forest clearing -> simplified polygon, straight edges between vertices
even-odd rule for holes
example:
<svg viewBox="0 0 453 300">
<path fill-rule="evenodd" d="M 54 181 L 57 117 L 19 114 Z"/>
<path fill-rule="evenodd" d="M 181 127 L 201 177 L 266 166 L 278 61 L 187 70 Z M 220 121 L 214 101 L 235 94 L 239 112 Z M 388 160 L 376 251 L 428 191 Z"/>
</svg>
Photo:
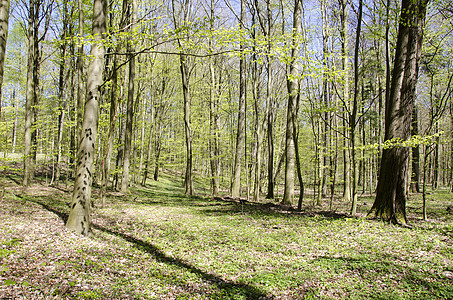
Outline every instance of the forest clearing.
<svg viewBox="0 0 453 300">
<path fill-rule="evenodd" d="M 446 205 L 452 203 L 451 194 L 446 191 L 439 191 L 429 195 L 428 221 L 421 220 L 421 198 L 417 195 L 410 195 L 408 205 L 409 228 L 363 218 L 372 204 L 370 197 L 360 197 L 359 217 L 350 217 L 347 213 L 349 205 L 337 197 L 333 205 L 335 210 L 329 212 L 327 198 L 322 207 L 306 204 L 300 212 L 269 201 L 260 203 L 218 200 L 208 196 L 186 196 L 180 181 L 165 173 L 159 182 L 152 181 L 145 187 L 132 188 L 128 196 L 109 190 L 105 208 L 98 207 L 99 188 L 94 189 L 96 206 L 93 210 L 93 234 L 89 237 L 81 237 L 64 227 L 69 211 L 71 187 L 62 185 L 55 187 L 36 184 L 25 190 L 14 182 L 21 179 L 16 175 L 6 176 L 6 188 L 0 203 L 0 298 L 5 299 L 274 299 L 448 299 L 453 297 L 453 212 Z"/>
</svg>

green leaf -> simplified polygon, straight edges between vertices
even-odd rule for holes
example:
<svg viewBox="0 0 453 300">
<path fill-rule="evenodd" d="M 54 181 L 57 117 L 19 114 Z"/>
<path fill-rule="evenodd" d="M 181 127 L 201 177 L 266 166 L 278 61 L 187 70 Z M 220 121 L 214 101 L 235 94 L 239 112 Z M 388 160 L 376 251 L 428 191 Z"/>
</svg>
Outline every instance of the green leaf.
<svg viewBox="0 0 453 300">
<path fill-rule="evenodd" d="M 6 286 L 10 285 L 14 285 L 17 283 L 15 281 L 8 279 L 6 279 L 4 283 L 4 285 L 8 285 Z"/>
</svg>

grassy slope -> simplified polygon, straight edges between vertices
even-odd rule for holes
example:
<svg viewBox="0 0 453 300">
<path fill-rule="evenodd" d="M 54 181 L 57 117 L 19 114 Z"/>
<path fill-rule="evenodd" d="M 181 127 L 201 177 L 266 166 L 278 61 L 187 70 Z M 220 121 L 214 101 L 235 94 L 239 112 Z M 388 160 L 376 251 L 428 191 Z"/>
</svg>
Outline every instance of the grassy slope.
<svg viewBox="0 0 453 300">
<path fill-rule="evenodd" d="M 96 208 L 93 213 L 94 235 L 89 238 L 79 237 L 65 229 L 63 221 L 67 217 L 70 194 L 67 190 L 36 186 L 25 192 L 11 181 L 0 204 L 0 297 L 54 298 L 189 299 L 264 299 L 337 298 L 428 299 L 453 298 L 453 216 L 445 213 L 446 206 L 452 204 L 452 194 L 447 193 L 432 195 L 430 216 L 436 219 L 423 223 L 412 218 L 413 230 L 363 219 L 319 212 L 296 213 L 269 206 L 213 200 L 209 198 L 183 197 L 182 190 L 165 178 L 147 188 L 135 188 L 128 197 L 111 193 L 105 209 Z M 419 212 L 420 205 L 419 201 L 409 204 L 409 212 Z"/>
</svg>

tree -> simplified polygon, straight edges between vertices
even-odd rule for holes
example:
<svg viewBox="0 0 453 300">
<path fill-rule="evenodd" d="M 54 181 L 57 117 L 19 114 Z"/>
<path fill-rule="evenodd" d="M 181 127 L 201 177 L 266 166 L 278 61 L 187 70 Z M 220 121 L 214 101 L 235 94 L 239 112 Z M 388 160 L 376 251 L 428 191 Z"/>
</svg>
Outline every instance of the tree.
<svg viewBox="0 0 453 300">
<path fill-rule="evenodd" d="M 194 190 L 193 173 L 193 136 L 191 122 L 191 106 L 190 83 L 190 77 L 191 69 L 188 64 L 188 55 L 182 52 L 183 41 L 189 41 L 189 34 L 186 29 L 182 38 L 178 35 L 176 39 L 180 50 L 179 56 L 184 104 L 184 126 L 186 150 L 186 164 L 184 184 L 186 195 L 192 195 L 196 192 Z M 175 4 L 175 0 L 172 0 L 172 8 L 174 25 L 176 31 L 182 30 L 182 27 L 188 26 L 191 6 L 191 2 L 187 0 L 182 1 L 180 14 L 182 14 L 182 24 L 178 25 L 177 18 L 177 14 Z"/>
<path fill-rule="evenodd" d="M 5 55 L 7 39 L 8 32 L 9 10 L 9 0 L 1 0 L 0 3 L 0 119 L 1 117 L 2 102 L 1 95 L 3 82 L 4 70 Z"/>
<path fill-rule="evenodd" d="M 220 171 L 219 150 L 218 127 L 219 120 L 218 116 L 217 99 L 218 98 L 216 84 L 216 79 L 214 65 L 214 59 L 210 56 L 209 61 L 210 95 L 209 116 L 210 132 L 209 145 L 209 149 L 211 173 L 211 183 L 212 195 L 215 196 L 219 193 L 220 185 L 219 181 Z M 210 13 L 209 17 L 210 25 L 210 32 L 214 31 L 215 11 L 215 4 L 214 0 L 211 0 L 210 5 Z M 209 50 L 212 54 L 213 50 L 213 40 L 210 38 L 208 42 L 209 46 Z"/>
<path fill-rule="evenodd" d="M 135 42 L 131 36 L 127 46 L 128 50 L 129 69 L 128 84 L 127 106 L 126 121 L 126 126 L 124 146 L 123 171 L 123 174 L 121 186 L 121 190 L 124 194 L 128 191 L 129 181 L 129 173 L 131 154 L 133 127 L 134 103 L 135 74 L 135 60 L 134 47 L 132 44 Z M 137 19 L 137 4 L 136 0 L 132 0 L 132 11 L 129 26 L 130 24 L 130 33 L 133 34 L 135 26 Z"/>
<path fill-rule="evenodd" d="M 34 176 L 34 162 L 36 158 L 36 128 L 34 128 L 37 116 L 38 95 L 40 56 L 39 43 L 41 39 L 39 38 L 40 12 L 42 3 L 41 0 L 30 0 L 28 9 L 28 26 L 27 30 L 28 46 L 27 77 L 26 99 L 25 116 L 25 126 L 24 141 L 25 145 L 24 152 L 24 170 L 23 185 L 27 187 Z"/>
<path fill-rule="evenodd" d="M 245 63 L 244 44 L 245 43 L 241 42 L 240 47 L 240 54 L 241 56 L 240 61 L 239 74 L 240 78 L 239 83 L 239 98 L 238 121 L 236 144 L 235 160 L 234 165 L 233 173 L 232 192 L 232 196 L 235 198 L 240 196 L 241 163 L 244 146 L 245 124 L 246 96 L 246 92 Z M 241 11 L 239 23 L 239 29 L 242 35 L 244 30 L 245 14 L 245 0 L 241 0 Z"/>
<path fill-rule="evenodd" d="M 101 86 L 103 82 L 104 58 L 105 50 L 102 41 L 106 32 L 107 4 L 107 0 L 94 0 L 93 5 L 93 18 L 92 33 L 94 37 L 94 43 L 92 44 L 90 53 L 93 58 L 90 62 L 87 72 L 86 99 L 82 129 L 82 137 L 78 147 L 77 160 L 77 168 L 69 216 L 66 225 L 66 227 L 82 235 L 87 235 L 91 234 L 90 223 L 91 191 L 94 167 L 94 157 L 98 126 L 99 112 L 99 103 L 101 95 Z"/>
<path fill-rule="evenodd" d="M 417 82 L 423 35 L 423 29 L 427 5 L 430 0 L 402 0 L 394 65 L 392 76 L 390 95 L 386 104 L 385 121 L 385 141 L 404 141 L 410 138 L 412 114 L 415 97 L 415 90 Z M 407 190 L 409 147 L 395 145 L 383 150 L 381 161 L 376 197 L 373 205 L 368 215 L 376 217 L 399 224 L 407 224 L 406 210 Z"/>
<path fill-rule="evenodd" d="M 282 203 L 290 206 L 293 201 L 294 197 L 294 178 L 295 156 L 295 119 L 297 116 L 297 101 L 299 89 L 299 80 L 297 77 L 297 55 L 298 45 L 300 41 L 299 39 L 302 29 L 301 15 L 302 5 L 301 0 L 295 0 L 293 20 L 293 29 L 291 37 L 291 51 L 290 60 L 287 77 L 288 101 L 287 110 L 286 132 L 285 161 L 286 162 L 285 169 L 285 182 L 284 195 Z"/>
</svg>

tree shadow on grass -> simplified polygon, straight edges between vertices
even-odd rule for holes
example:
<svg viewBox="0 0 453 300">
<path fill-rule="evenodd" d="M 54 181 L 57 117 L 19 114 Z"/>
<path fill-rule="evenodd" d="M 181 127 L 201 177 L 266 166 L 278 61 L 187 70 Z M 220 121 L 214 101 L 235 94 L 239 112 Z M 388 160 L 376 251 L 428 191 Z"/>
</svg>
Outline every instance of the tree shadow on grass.
<svg viewBox="0 0 453 300">
<path fill-rule="evenodd" d="M 436 274 L 419 268 L 401 265 L 396 262 L 397 256 L 390 257 L 386 255 L 380 258 L 372 259 L 365 257 L 339 257 L 321 256 L 312 260 L 310 263 L 316 266 L 323 266 L 332 272 L 341 274 L 350 271 L 359 273 L 363 281 L 373 283 L 377 278 L 381 276 L 385 278 L 390 274 L 394 277 L 393 284 L 388 286 L 393 287 L 386 290 L 373 289 L 369 290 L 363 290 L 364 293 L 373 293 L 362 296 L 372 298 L 392 298 L 391 293 L 395 290 L 403 289 L 409 292 L 417 291 L 419 296 L 424 296 L 429 298 L 433 297 L 437 299 L 450 299 L 453 295 L 453 287 L 450 283 L 450 279 L 442 275 Z"/>
<path fill-rule="evenodd" d="M 131 235 L 114 230 L 108 229 L 92 222 L 91 226 L 93 228 L 111 235 L 113 235 L 133 244 L 138 249 L 152 255 L 157 261 L 183 269 L 194 274 L 213 285 L 218 287 L 222 293 L 222 295 L 227 295 L 231 296 L 239 294 L 246 297 L 246 299 L 273 299 L 274 297 L 265 295 L 266 293 L 253 286 L 242 283 L 238 283 L 221 278 L 213 274 L 208 273 L 177 258 L 169 256 L 152 244 L 139 239 Z M 56 209 L 45 203 L 32 198 L 20 195 L 16 195 L 17 197 L 23 199 L 21 200 L 32 202 L 39 205 L 43 208 L 55 214 L 62 219 L 65 224 L 68 218 L 68 214 Z"/>
<path fill-rule="evenodd" d="M 290 206 L 282 205 L 278 203 L 263 203 L 240 200 L 211 200 L 209 205 L 204 205 L 205 207 L 199 211 L 202 213 L 209 215 L 216 214 L 234 214 L 238 213 L 245 214 L 252 216 L 262 217 L 263 216 L 270 216 L 283 218 L 312 217 L 318 216 L 334 220 L 355 218 L 348 214 L 336 212 L 335 211 L 307 210 L 298 211 L 294 208 Z M 220 204 L 215 205 L 215 201 Z"/>
</svg>

